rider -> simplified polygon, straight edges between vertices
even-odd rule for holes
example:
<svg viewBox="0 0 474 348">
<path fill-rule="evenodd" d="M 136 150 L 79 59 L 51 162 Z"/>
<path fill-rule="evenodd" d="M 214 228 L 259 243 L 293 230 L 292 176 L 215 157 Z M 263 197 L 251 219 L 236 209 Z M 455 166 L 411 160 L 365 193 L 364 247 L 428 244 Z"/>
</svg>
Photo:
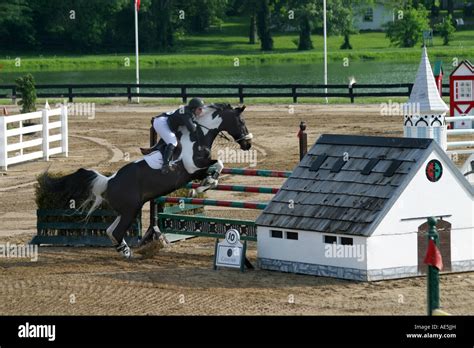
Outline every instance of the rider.
<svg viewBox="0 0 474 348">
<path fill-rule="evenodd" d="M 167 112 L 153 118 L 152 124 L 155 130 L 167 145 L 164 151 L 163 160 L 162 172 L 167 173 L 171 170 L 170 163 L 174 150 L 178 144 L 178 140 L 175 133 L 180 126 L 185 126 L 189 131 L 191 135 L 196 132 L 196 124 L 192 121 L 201 114 L 204 103 L 202 99 L 198 98 L 192 98 L 189 102 L 187 106 L 178 109 L 172 112 Z M 146 155 L 154 151 L 157 147 L 157 143 L 155 146 L 146 149 L 142 148 L 141 149 L 142 154 Z"/>
</svg>

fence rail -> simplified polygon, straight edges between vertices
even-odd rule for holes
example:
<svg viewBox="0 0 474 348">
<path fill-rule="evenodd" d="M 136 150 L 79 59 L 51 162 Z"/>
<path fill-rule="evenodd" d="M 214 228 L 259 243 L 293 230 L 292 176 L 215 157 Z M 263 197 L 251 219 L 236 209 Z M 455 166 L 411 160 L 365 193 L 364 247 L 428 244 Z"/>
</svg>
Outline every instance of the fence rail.
<svg viewBox="0 0 474 348">
<path fill-rule="evenodd" d="M 51 155 L 60 154 L 64 154 L 68 157 L 68 135 L 67 112 L 67 107 L 63 106 L 60 108 L 10 116 L 0 116 L 0 169 L 7 170 L 8 165 L 27 161 L 40 158 L 48 160 Z M 27 153 L 23 153 L 25 149 L 41 146 L 41 150 Z M 60 129 L 59 134 L 50 135 L 51 129 Z M 38 121 L 41 123 L 28 125 L 23 123 L 26 121 Z M 60 116 L 59 121 L 50 121 L 51 116 Z M 49 145 L 54 142 L 60 142 L 59 146 L 53 147 Z M 8 155 L 14 151 L 18 151 L 12 156 Z M 9 143 L 9 138 L 16 138 Z M 26 141 L 25 138 L 33 138 Z"/>
<path fill-rule="evenodd" d="M 129 103 L 133 97 L 162 98 L 181 98 L 184 103 L 191 97 L 238 98 L 242 104 L 246 98 L 265 97 L 287 97 L 292 98 L 294 103 L 298 103 L 298 98 L 311 97 L 336 97 L 349 98 L 352 104 L 356 98 L 367 97 L 409 97 L 413 83 L 387 84 L 331 84 L 327 85 L 319 84 L 151 84 L 143 83 L 139 84 L 108 83 L 104 84 L 36 84 L 37 96 L 41 98 L 67 98 L 69 102 L 73 102 L 75 98 L 127 97 Z M 0 99 L 12 99 L 13 104 L 20 96 L 15 85 L 0 85 Z M 443 95 L 449 95 L 449 84 L 443 84 Z M 136 93 L 136 87 L 140 87 L 140 94 Z M 221 91 L 209 91 L 216 88 Z"/>
</svg>

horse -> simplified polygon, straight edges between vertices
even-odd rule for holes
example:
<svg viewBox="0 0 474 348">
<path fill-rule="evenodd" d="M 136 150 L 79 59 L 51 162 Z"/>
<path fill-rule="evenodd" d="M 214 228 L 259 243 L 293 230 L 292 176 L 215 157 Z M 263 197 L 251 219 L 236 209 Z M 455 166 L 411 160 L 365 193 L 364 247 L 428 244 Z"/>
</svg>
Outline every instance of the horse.
<svg viewBox="0 0 474 348">
<path fill-rule="evenodd" d="M 221 135 L 228 139 L 222 132 L 227 132 L 240 146 L 245 151 L 251 149 L 253 136 L 249 132 L 242 116 L 245 106 L 233 108 L 230 104 L 212 104 L 204 107 L 202 114 L 196 122 L 196 131 L 192 136 L 185 126 L 180 127 L 176 133 L 179 143 L 172 160 L 174 170 L 165 174 L 160 170 L 150 167 L 148 159 L 152 156 L 157 156 L 156 152 L 135 161 L 127 164 L 109 177 L 104 176 L 96 171 L 82 168 L 71 174 L 58 178 L 48 178 L 45 183 L 45 188 L 51 192 L 61 192 L 72 198 L 77 197 L 87 197 L 82 206 L 90 205 L 87 216 L 97 209 L 104 200 L 118 213 L 117 219 L 106 229 L 107 234 L 118 252 L 126 259 L 132 258 L 132 253 L 124 238 L 125 234 L 141 210 L 144 203 L 152 199 L 169 194 L 193 180 L 202 180 L 201 185 L 196 191 L 201 192 L 217 185 L 219 175 L 224 167 L 223 162 L 211 158 L 211 149 L 216 136 Z M 166 144 L 160 140 L 157 150 L 162 152 Z"/>
</svg>

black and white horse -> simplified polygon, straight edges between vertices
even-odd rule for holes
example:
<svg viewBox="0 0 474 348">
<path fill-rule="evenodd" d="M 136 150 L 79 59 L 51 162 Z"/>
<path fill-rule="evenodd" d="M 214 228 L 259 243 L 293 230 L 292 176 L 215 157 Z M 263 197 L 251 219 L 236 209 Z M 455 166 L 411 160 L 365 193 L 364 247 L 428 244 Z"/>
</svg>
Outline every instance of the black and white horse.
<svg viewBox="0 0 474 348">
<path fill-rule="evenodd" d="M 222 161 L 211 159 L 211 148 L 216 137 L 224 131 L 231 135 L 243 151 L 251 148 L 252 135 L 248 131 L 242 116 L 245 106 L 234 108 L 227 104 L 216 104 L 204 107 L 203 112 L 197 121 L 197 131 L 195 136 L 191 137 L 189 132 L 185 127 L 181 127 L 176 134 L 180 144 L 176 150 L 173 159 L 175 170 L 163 175 L 160 169 L 154 169 L 150 167 L 148 159 L 141 159 L 126 165 L 111 176 L 107 177 L 93 170 L 80 169 L 74 173 L 57 179 L 49 179 L 46 184 L 46 188 L 53 192 L 66 192 L 73 196 L 88 196 L 87 203 L 92 203 L 88 213 L 91 214 L 105 199 L 118 214 L 118 218 L 107 228 L 107 233 L 119 252 L 126 258 L 131 258 L 131 251 L 124 239 L 125 234 L 141 209 L 144 203 L 157 197 L 166 195 L 183 186 L 191 180 L 203 180 L 202 185 L 198 190 L 203 191 L 217 184 L 217 178 L 223 167 Z M 212 173 L 208 173 L 210 166 L 214 167 Z M 161 152 L 165 144 L 161 139 Z"/>
</svg>

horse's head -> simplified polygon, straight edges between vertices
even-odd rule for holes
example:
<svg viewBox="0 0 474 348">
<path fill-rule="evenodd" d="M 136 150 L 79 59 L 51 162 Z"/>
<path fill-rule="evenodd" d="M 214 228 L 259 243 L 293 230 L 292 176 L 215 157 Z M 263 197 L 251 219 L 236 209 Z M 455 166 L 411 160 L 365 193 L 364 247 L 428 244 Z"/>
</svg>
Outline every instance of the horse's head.
<svg viewBox="0 0 474 348">
<path fill-rule="evenodd" d="M 253 136 L 249 133 L 244 121 L 242 114 L 245 109 L 245 106 L 233 108 L 228 104 L 212 104 L 204 107 L 203 112 L 197 121 L 200 126 L 204 134 L 206 134 L 210 131 L 213 134 L 212 141 L 219 132 L 224 131 L 231 135 L 240 146 L 242 150 L 250 150 Z"/>
<path fill-rule="evenodd" d="M 225 131 L 231 135 L 234 139 L 240 146 L 242 150 L 249 150 L 252 145 L 252 140 L 253 136 L 249 132 L 247 128 L 242 114 L 246 107 L 245 105 L 241 107 L 232 108 L 229 104 L 228 106 L 220 110 L 219 115 L 222 119 L 222 122 L 219 127 L 219 131 Z"/>
</svg>

